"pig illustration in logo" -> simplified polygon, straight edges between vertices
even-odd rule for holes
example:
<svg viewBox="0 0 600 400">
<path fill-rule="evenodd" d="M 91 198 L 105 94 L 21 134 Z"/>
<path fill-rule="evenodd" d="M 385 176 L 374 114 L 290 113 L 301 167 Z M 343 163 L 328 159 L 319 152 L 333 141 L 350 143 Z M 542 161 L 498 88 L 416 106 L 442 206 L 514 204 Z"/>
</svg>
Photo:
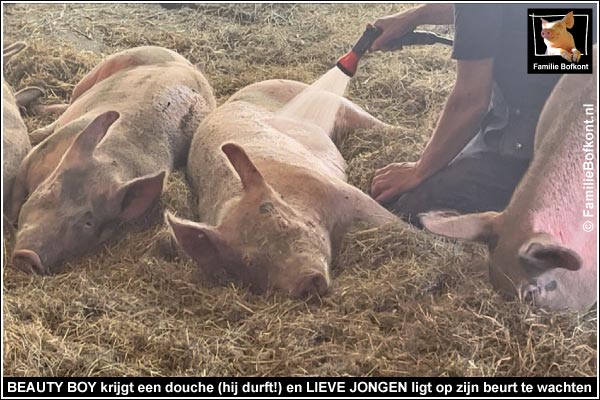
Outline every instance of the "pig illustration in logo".
<svg viewBox="0 0 600 400">
<path fill-rule="evenodd" d="M 576 48 L 573 36 L 566 30 L 574 27 L 574 18 L 573 11 L 569 11 L 563 19 L 551 22 L 541 19 L 542 23 L 542 28 L 541 35 L 547 47 L 546 55 L 558 55 L 571 62 L 579 62 L 582 53 Z"/>
</svg>

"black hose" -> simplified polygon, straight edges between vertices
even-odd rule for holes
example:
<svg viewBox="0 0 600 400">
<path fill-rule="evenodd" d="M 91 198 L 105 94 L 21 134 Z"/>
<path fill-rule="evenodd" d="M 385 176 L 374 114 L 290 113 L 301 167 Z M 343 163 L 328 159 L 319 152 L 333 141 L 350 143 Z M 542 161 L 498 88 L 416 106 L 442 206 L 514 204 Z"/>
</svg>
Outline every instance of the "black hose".
<svg viewBox="0 0 600 400">
<path fill-rule="evenodd" d="M 452 46 L 453 44 L 453 40 L 436 34 L 432 32 L 424 31 L 412 31 L 401 37 L 390 41 L 385 45 L 385 50 L 392 51 L 400 49 L 404 46 L 415 45 L 427 45 L 440 44 Z"/>
</svg>

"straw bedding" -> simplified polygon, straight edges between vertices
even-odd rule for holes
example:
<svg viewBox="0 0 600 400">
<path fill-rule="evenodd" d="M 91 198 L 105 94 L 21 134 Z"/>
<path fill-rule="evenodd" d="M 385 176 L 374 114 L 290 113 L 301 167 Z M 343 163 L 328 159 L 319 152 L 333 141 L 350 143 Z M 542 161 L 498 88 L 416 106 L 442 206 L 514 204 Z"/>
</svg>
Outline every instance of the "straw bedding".
<svg viewBox="0 0 600 400">
<path fill-rule="evenodd" d="M 166 230 L 159 221 L 163 209 L 176 210 L 179 216 L 194 218 L 193 201 L 181 172 L 171 175 L 162 201 L 152 218 L 94 256 L 69 265 L 64 273 L 50 277 L 27 276 L 7 266 L 3 269 L 4 367 L 5 375 L 80 376 L 332 375 L 391 376 L 569 375 L 588 376 L 596 375 L 596 309 L 584 314 L 546 313 L 516 301 L 507 302 L 489 288 L 483 247 L 455 242 L 399 227 L 356 226 L 337 248 L 333 267 L 334 283 L 331 293 L 322 299 L 292 300 L 282 295 L 258 296 L 239 286 L 212 286 L 203 282 L 191 260 L 172 254 Z M 5 68 L 6 78 L 16 89 L 35 84 L 47 89 L 46 104 L 67 102 L 74 85 L 106 55 L 138 45 L 158 45 L 174 49 L 199 66 L 210 80 L 220 103 L 243 86 L 274 77 L 312 82 L 328 70 L 356 39 L 368 21 L 399 10 L 407 5 L 309 5 L 275 4 L 201 5 L 166 11 L 157 5 L 93 4 L 4 5 L 4 44 L 23 39 L 31 46 Z M 364 59 L 347 95 L 377 117 L 398 127 L 383 131 L 360 131 L 340 143 L 351 183 L 366 191 L 374 170 L 393 161 L 416 160 L 452 87 L 455 75 L 448 47 L 412 47 L 393 54 L 374 54 Z M 33 130 L 51 121 L 51 117 L 26 116 L 27 126 Z M 12 242 L 5 235 L 3 259 L 5 266 Z"/>
</svg>

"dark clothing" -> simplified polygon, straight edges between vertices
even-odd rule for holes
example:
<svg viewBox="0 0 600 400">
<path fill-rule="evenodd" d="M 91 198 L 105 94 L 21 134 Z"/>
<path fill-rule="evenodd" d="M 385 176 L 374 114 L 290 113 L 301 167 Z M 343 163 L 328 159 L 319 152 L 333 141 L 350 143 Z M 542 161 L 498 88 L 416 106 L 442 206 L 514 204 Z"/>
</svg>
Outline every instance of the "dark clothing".
<svg viewBox="0 0 600 400">
<path fill-rule="evenodd" d="M 458 156 L 444 169 L 435 174 L 418 187 L 400 197 L 391 207 L 396 213 L 405 214 L 414 224 L 418 213 L 434 210 L 450 209 L 465 213 L 504 209 L 508 203 L 516 186 L 527 168 L 533 153 L 535 131 L 540 114 L 545 102 L 562 74 L 527 74 L 527 38 L 528 8 L 539 8 L 547 6 L 542 4 L 455 4 L 455 32 L 452 58 L 459 60 L 476 60 L 493 58 L 493 69 L 494 87 L 489 110 L 482 122 L 480 131 Z M 595 5 L 551 4 L 557 8 L 591 8 Z"/>
<path fill-rule="evenodd" d="M 421 226 L 417 216 L 421 213 L 434 210 L 453 210 L 463 213 L 483 212 L 492 210 L 497 211 L 503 210 L 508 203 L 517 184 L 528 166 L 529 161 L 517 158 L 508 159 L 494 152 L 481 151 L 457 158 L 446 168 L 434 175 L 415 189 L 401 196 L 391 207 L 392 211 L 402 215 L 413 225 Z"/>
<path fill-rule="evenodd" d="M 490 151 L 496 151 L 503 155 L 527 159 L 532 158 L 534 135 L 538 119 L 544 104 L 550 93 L 562 75 L 558 74 L 527 74 L 527 40 L 528 8 L 543 6 L 528 4 L 455 4 L 455 42 L 451 58 L 459 60 L 475 60 L 489 58 L 494 58 L 493 76 L 495 83 L 494 97 L 504 98 L 505 102 L 497 102 L 496 109 L 484 120 L 484 124 L 502 114 L 506 125 L 501 135 L 494 129 L 496 137 L 492 139 Z M 483 135 L 488 136 L 483 125 Z"/>
</svg>

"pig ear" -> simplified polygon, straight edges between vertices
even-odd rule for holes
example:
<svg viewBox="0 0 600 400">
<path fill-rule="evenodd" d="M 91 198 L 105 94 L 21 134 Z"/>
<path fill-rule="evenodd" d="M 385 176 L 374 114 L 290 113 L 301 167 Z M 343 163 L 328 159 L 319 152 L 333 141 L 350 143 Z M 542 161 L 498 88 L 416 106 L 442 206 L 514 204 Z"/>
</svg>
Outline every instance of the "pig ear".
<svg viewBox="0 0 600 400">
<path fill-rule="evenodd" d="M 239 145 L 235 143 L 224 143 L 221 148 L 239 176 L 245 191 L 248 191 L 265 186 L 264 178 L 250 159 L 244 149 Z"/>
<path fill-rule="evenodd" d="M 548 21 L 542 18 L 540 18 L 541 20 L 543 30 L 547 25 L 548 23 Z"/>
<path fill-rule="evenodd" d="M 542 272 L 546 270 L 557 268 L 562 268 L 574 271 L 579 270 L 582 266 L 582 262 L 581 258 L 577 253 L 570 249 L 560 245 L 548 235 L 544 234 L 540 234 L 524 243 L 520 248 L 518 254 L 519 259 L 524 266 L 535 272 Z"/>
<path fill-rule="evenodd" d="M 170 227 L 174 238 L 187 254 L 204 269 L 217 268 L 221 264 L 220 249 L 224 243 L 219 234 L 214 228 L 207 225 L 178 218 L 167 211 L 165 214 L 165 220 Z"/>
<path fill-rule="evenodd" d="M 476 213 L 472 214 L 460 215 L 443 211 L 437 211 L 418 215 L 421 222 L 426 229 L 433 233 L 449 237 L 485 243 L 489 245 L 493 245 L 498 237 L 495 228 L 495 222 L 500 213 L 494 212 Z"/>
<path fill-rule="evenodd" d="M 118 112 L 114 111 L 108 111 L 98 116 L 79 134 L 66 153 L 62 162 L 69 164 L 69 165 L 77 163 L 92 156 L 93 152 L 105 135 L 110 127 L 120 116 Z"/>
<path fill-rule="evenodd" d="M 23 50 L 27 47 L 26 43 L 22 42 L 17 42 L 10 45 L 5 48 L 3 48 L 3 65 L 6 65 L 10 60 L 13 56 L 17 54 Z"/>
<path fill-rule="evenodd" d="M 119 188 L 114 197 L 117 204 L 119 216 L 127 220 L 139 217 L 149 210 L 152 206 L 159 198 L 162 192 L 164 179 L 166 174 L 165 170 L 158 173 L 149 175 L 134 179 Z"/>
<path fill-rule="evenodd" d="M 565 24 L 566 28 L 571 29 L 574 25 L 574 18 L 573 11 L 568 12 L 563 19 L 563 21 Z"/>
</svg>

